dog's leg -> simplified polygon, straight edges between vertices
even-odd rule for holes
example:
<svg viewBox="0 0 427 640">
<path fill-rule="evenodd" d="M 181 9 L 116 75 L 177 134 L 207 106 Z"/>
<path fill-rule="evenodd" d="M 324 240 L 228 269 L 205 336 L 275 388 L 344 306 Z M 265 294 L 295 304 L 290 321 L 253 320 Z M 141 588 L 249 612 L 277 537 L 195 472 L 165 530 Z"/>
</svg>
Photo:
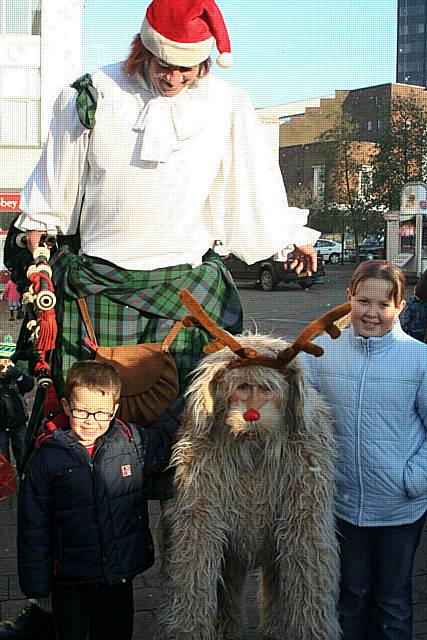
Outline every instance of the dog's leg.
<svg viewBox="0 0 427 640">
<path fill-rule="evenodd" d="M 169 501 L 164 514 L 169 539 L 165 547 L 166 556 L 165 561 L 167 567 L 164 572 L 168 579 L 166 587 L 167 600 L 162 608 L 160 623 L 161 637 L 170 640 L 216 640 L 214 625 L 217 612 L 217 583 L 220 578 L 225 540 L 222 535 L 221 522 L 215 519 L 217 511 L 204 509 L 198 519 L 193 509 L 185 510 L 179 508 L 174 499 Z"/>
<path fill-rule="evenodd" d="M 167 584 L 168 580 L 167 572 L 168 568 L 167 557 L 171 542 L 171 535 L 169 527 L 169 522 L 165 513 L 167 501 L 160 501 L 160 515 L 155 530 L 155 539 L 158 553 L 158 557 L 160 561 L 160 581 L 163 586 Z"/>
<path fill-rule="evenodd" d="M 333 514 L 329 498 L 330 488 L 324 481 L 321 474 L 313 464 L 312 469 L 304 469 L 302 463 L 299 478 L 295 470 L 292 491 L 288 496 L 289 501 L 276 530 L 278 556 L 277 560 L 281 581 L 278 597 L 286 604 L 286 628 L 288 636 L 293 640 L 339 640 L 340 632 L 337 611 L 337 603 L 339 568 L 338 550 L 335 535 Z"/>
<path fill-rule="evenodd" d="M 284 453 L 286 457 L 283 463 L 278 485 L 282 482 L 281 490 L 275 490 L 283 496 L 281 504 L 277 504 L 277 520 L 274 525 L 274 545 L 280 578 L 280 587 L 278 597 L 285 605 L 285 629 L 290 640 L 339 640 L 340 634 L 337 607 L 339 575 L 339 559 L 334 520 L 334 466 L 335 446 L 330 416 L 325 406 L 310 388 L 303 385 L 296 372 L 291 388 L 290 401 L 292 424 Z"/>
<path fill-rule="evenodd" d="M 246 617 L 244 614 L 243 592 L 247 571 L 246 564 L 231 553 L 227 553 L 224 561 L 223 578 L 223 583 L 219 583 L 218 588 L 218 615 L 216 623 L 216 636 L 215 640 L 243 640 L 243 636 L 246 625 Z"/>
<path fill-rule="evenodd" d="M 282 591 L 279 571 L 276 564 L 273 560 L 270 564 L 262 568 L 260 576 L 260 587 L 259 591 L 260 611 L 260 631 L 262 640 L 283 640 L 287 639 L 285 614 L 286 605 L 281 596 Z"/>
</svg>

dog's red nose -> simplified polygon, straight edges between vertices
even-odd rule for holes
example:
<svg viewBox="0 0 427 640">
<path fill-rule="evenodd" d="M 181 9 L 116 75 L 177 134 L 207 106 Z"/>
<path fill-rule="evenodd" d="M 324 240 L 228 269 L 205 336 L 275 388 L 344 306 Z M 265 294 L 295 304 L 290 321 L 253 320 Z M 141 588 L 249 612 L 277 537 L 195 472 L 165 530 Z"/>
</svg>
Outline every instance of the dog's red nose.
<svg viewBox="0 0 427 640">
<path fill-rule="evenodd" d="M 248 410 L 243 414 L 244 419 L 247 421 L 258 421 L 260 418 L 260 414 L 258 410 L 253 408 Z"/>
</svg>

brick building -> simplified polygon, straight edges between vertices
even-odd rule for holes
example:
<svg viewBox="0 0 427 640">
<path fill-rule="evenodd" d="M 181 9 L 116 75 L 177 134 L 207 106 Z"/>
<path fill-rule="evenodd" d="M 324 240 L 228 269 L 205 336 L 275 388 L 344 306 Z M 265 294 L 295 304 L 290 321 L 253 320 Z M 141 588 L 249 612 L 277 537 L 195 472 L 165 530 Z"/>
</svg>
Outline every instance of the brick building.
<svg viewBox="0 0 427 640">
<path fill-rule="evenodd" d="M 319 141 L 319 136 L 324 132 L 334 127 L 342 111 L 347 112 L 359 127 L 358 141 L 354 143 L 354 157 L 360 161 L 361 168 L 358 175 L 353 177 L 362 185 L 365 173 L 369 174 L 369 164 L 376 147 L 384 122 L 384 113 L 389 112 L 392 100 L 396 97 L 407 97 L 412 96 L 421 104 L 427 106 L 427 92 L 422 87 L 393 83 L 379 85 L 353 90 L 337 90 L 334 96 L 330 96 L 258 110 L 260 116 L 276 115 L 280 123 L 279 150 L 279 160 L 285 184 L 291 199 L 296 194 L 302 194 L 309 199 L 321 196 L 323 187 L 322 179 L 325 162 L 324 146 Z"/>
</svg>

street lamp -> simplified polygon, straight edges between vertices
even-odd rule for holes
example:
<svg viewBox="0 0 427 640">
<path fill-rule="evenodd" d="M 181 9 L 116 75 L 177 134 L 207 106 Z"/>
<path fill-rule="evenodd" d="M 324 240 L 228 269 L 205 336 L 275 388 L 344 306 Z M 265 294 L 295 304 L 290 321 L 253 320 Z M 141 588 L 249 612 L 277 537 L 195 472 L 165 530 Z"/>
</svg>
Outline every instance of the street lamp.
<svg viewBox="0 0 427 640">
<path fill-rule="evenodd" d="M 403 122 L 403 144 L 404 166 L 404 183 L 406 183 L 408 179 L 408 134 L 411 129 L 411 122 L 405 119 Z"/>
</svg>

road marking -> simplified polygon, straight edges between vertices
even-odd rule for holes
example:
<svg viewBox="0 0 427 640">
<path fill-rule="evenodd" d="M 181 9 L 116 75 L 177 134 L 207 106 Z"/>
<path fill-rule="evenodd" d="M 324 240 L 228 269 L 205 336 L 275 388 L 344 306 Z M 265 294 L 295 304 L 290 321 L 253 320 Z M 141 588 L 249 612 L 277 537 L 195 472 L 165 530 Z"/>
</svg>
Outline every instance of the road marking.
<svg viewBox="0 0 427 640">
<path fill-rule="evenodd" d="M 309 324 L 309 322 L 292 319 L 282 318 L 267 318 L 269 319 L 265 319 L 265 321 L 280 322 L 284 322 L 300 324 L 305 325 Z"/>
</svg>

